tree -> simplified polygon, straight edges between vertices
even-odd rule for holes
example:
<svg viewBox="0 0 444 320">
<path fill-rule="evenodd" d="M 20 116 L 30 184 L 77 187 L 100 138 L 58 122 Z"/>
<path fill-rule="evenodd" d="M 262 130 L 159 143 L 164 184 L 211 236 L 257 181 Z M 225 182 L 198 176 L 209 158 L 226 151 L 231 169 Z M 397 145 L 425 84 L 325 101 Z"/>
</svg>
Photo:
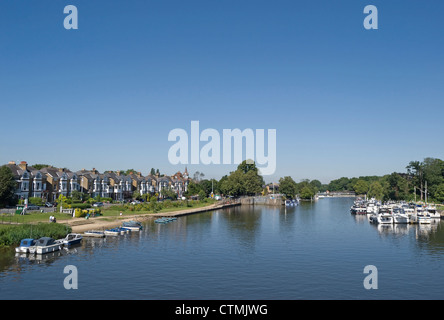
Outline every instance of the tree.
<svg viewBox="0 0 444 320">
<path fill-rule="evenodd" d="M 315 192 L 319 192 L 322 188 L 322 183 L 318 180 L 314 179 L 316 180 L 313 180 L 309 182 L 310 186 Z"/>
<path fill-rule="evenodd" d="M 202 190 L 202 186 L 199 184 L 191 180 L 187 187 L 187 191 L 185 192 L 185 196 L 194 196 L 198 194 Z"/>
<path fill-rule="evenodd" d="M 400 174 L 396 173 L 391 174 L 383 177 L 381 181 L 384 189 L 384 199 L 401 200 L 408 200 L 408 183 Z"/>
<path fill-rule="evenodd" d="M 302 199 L 311 199 L 315 194 L 315 193 L 310 187 L 306 186 L 304 187 L 303 187 L 300 193 L 301 200 Z"/>
<path fill-rule="evenodd" d="M 294 198 L 297 193 L 297 185 L 295 181 L 289 176 L 285 176 L 287 177 L 280 178 L 279 181 L 279 192 L 285 195 L 286 197 L 291 199 Z"/>
<path fill-rule="evenodd" d="M 237 170 L 239 170 L 246 174 L 247 173 L 251 170 L 252 170 L 257 173 L 258 171 L 257 167 L 256 166 L 254 161 L 248 161 L 244 160 L 243 162 L 238 165 Z"/>
<path fill-rule="evenodd" d="M 242 171 L 238 170 L 235 171 L 230 173 L 230 175 L 223 182 L 221 187 L 224 193 L 228 195 L 235 196 L 240 196 L 245 194 L 244 182 L 243 175 Z"/>
<path fill-rule="evenodd" d="M 375 181 L 370 184 L 370 185 L 368 193 L 368 197 L 377 199 L 382 200 L 382 199 L 384 195 L 384 191 L 382 186 L 380 182 L 376 181 Z"/>
<path fill-rule="evenodd" d="M 43 205 L 42 200 L 40 197 L 30 197 L 28 200 L 29 203 L 36 206 L 41 206 Z"/>
<path fill-rule="evenodd" d="M 33 167 L 33 168 L 37 170 L 41 170 L 42 169 L 51 166 L 47 164 L 35 164 L 31 166 Z"/>
<path fill-rule="evenodd" d="M 199 200 L 203 200 L 206 199 L 207 196 L 204 190 L 200 190 L 198 194 L 199 198 Z"/>
<path fill-rule="evenodd" d="M 367 193 L 369 189 L 369 185 L 368 182 L 362 179 L 360 179 L 356 181 L 356 182 L 353 186 L 353 190 L 354 190 L 356 194 L 365 194 Z"/>
<path fill-rule="evenodd" d="M 0 169 L 0 207 L 6 207 L 4 206 L 15 204 L 16 202 L 15 192 L 16 188 L 16 183 L 14 177 L 10 168 L 6 166 L 2 166 Z"/>
<path fill-rule="evenodd" d="M 156 173 L 155 169 L 153 167 L 152 169 L 151 167 L 150 174 L 154 176 Z"/>
<path fill-rule="evenodd" d="M 257 170 L 250 170 L 245 173 L 243 177 L 244 181 L 244 187 L 246 195 L 254 195 L 261 192 L 262 191 L 262 187 L 264 183 L 263 178 L 259 175 L 257 174 Z"/>
<path fill-rule="evenodd" d="M 438 185 L 434 194 L 434 198 L 438 201 L 442 203 L 444 202 L 444 184 L 440 184 L 439 187 Z"/>
<path fill-rule="evenodd" d="M 341 177 L 341 178 L 334 180 L 332 180 L 329 184 L 328 189 L 331 191 L 347 191 L 350 181 L 351 180 L 346 177 Z"/>
<path fill-rule="evenodd" d="M 82 200 L 83 196 L 82 192 L 75 190 L 74 189 L 71 193 L 71 196 L 72 200 Z"/>
<path fill-rule="evenodd" d="M 161 193 L 164 199 L 169 199 L 176 200 L 177 198 L 177 193 L 170 188 L 165 188 L 163 189 L 162 189 Z"/>
</svg>

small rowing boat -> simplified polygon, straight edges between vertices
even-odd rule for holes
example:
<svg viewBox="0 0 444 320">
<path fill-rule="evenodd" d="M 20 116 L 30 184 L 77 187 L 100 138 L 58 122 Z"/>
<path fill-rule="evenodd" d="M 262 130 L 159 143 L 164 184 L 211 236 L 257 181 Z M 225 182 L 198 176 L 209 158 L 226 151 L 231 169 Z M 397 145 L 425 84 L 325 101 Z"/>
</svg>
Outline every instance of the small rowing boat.
<svg viewBox="0 0 444 320">
<path fill-rule="evenodd" d="M 134 221 L 126 221 L 122 223 L 122 227 L 125 228 L 126 228 L 132 231 L 140 231 L 142 228 L 142 224 L 140 222 Z"/>
<path fill-rule="evenodd" d="M 91 230 L 84 232 L 84 234 L 82 235 L 89 237 L 96 237 L 101 238 L 105 237 L 105 235 L 104 231 L 96 230 Z"/>
</svg>

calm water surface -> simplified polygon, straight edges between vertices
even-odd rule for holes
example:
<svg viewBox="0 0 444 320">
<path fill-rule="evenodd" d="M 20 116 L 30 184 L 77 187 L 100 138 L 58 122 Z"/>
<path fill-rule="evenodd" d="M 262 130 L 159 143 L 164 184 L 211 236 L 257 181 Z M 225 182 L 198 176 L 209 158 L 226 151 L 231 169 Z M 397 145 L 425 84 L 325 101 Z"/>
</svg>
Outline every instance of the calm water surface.
<svg viewBox="0 0 444 320">
<path fill-rule="evenodd" d="M 0 251 L 0 299 L 258 299 L 444 299 L 444 233 L 441 221 L 431 225 L 411 225 L 379 226 L 370 224 L 365 216 L 352 216 L 349 211 L 353 198 L 322 199 L 315 203 L 304 203 L 296 208 L 252 207 L 240 207 L 187 216 L 165 225 L 146 222 L 142 232 L 102 239 L 84 239 L 80 246 L 32 260 L 28 258 L 18 257 L 11 251 Z M 378 290 L 366 290 L 362 284 L 366 276 L 363 272 L 365 265 L 375 265 L 378 270 Z M 78 268 L 78 290 L 66 290 L 62 284 L 66 275 L 62 272 L 68 264 Z"/>
</svg>

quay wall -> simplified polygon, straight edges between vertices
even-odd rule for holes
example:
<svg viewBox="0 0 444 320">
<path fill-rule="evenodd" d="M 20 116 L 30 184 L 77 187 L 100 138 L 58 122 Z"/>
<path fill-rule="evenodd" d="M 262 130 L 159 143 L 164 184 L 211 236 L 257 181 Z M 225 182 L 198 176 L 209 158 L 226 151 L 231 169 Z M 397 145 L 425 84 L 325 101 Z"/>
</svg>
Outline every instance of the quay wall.
<svg viewBox="0 0 444 320">
<path fill-rule="evenodd" d="M 281 198 L 272 198 L 265 196 L 259 196 L 255 197 L 249 197 L 241 198 L 240 202 L 241 202 L 242 205 L 259 205 L 276 206 L 280 206 L 284 205 L 284 200 Z"/>
</svg>

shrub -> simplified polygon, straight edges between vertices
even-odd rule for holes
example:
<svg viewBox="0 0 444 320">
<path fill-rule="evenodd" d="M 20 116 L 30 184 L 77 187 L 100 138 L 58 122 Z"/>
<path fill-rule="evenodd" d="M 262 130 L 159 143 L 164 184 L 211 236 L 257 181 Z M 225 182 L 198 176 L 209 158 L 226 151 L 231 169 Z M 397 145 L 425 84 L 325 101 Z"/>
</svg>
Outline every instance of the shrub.
<svg viewBox="0 0 444 320">
<path fill-rule="evenodd" d="M 71 207 L 75 209 L 84 209 L 91 208 L 91 205 L 87 203 L 75 203 L 71 204 Z"/>
<path fill-rule="evenodd" d="M 29 200 L 28 200 L 30 204 L 38 206 L 42 206 L 43 205 L 42 200 L 40 197 L 30 197 Z"/>
</svg>

